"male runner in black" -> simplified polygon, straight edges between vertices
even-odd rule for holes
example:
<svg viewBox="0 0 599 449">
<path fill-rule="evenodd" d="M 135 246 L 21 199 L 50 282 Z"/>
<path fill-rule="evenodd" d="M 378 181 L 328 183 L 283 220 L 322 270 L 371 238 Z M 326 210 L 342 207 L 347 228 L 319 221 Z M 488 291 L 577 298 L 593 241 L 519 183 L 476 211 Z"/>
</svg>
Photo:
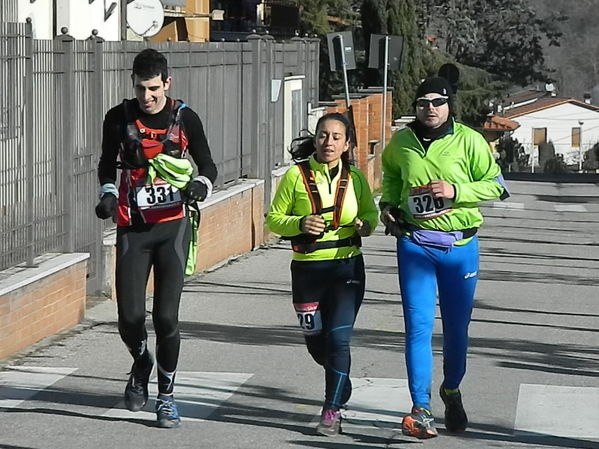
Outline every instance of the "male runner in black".
<svg viewBox="0 0 599 449">
<path fill-rule="evenodd" d="M 145 325 L 146 286 L 151 267 L 154 275 L 154 292 L 152 317 L 156 335 L 156 349 L 158 392 L 156 407 L 158 426 L 167 428 L 180 426 L 180 418 L 173 397 L 174 381 L 180 347 L 178 312 L 191 234 L 187 207 L 210 196 L 217 173 L 200 119 L 197 114 L 184 104 L 167 96 L 171 82 L 165 57 L 154 49 L 145 49 L 136 56 L 133 63 L 132 78 L 136 98 L 127 100 L 109 110 L 104 119 L 102 149 L 98 170 L 101 187 L 100 201 L 96 208 L 96 215 L 103 220 L 110 217 L 117 222 L 116 263 L 116 288 L 119 332 L 134 360 L 124 395 L 126 408 L 134 412 L 144 407 L 148 399 L 148 383 L 153 367 L 153 357 L 147 346 L 147 333 Z M 149 161 L 160 154 L 172 157 L 175 163 L 187 164 L 186 158 L 190 156 L 197 168 L 197 174 L 185 187 L 178 189 L 156 175 L 152 180 L 148 176 Z M 116 187 L 117 171 L 121 169 L 119 187 Z"/>
</svg>

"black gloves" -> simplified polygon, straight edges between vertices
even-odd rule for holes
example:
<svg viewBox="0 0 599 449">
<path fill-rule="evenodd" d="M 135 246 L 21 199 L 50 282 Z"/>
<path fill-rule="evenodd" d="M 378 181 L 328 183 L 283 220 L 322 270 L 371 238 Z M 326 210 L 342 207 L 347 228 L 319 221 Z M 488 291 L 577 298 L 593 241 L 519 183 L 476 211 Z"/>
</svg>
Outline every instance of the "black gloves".
<svg viewBox="0 0 599 449">
<path fill-rule="evenodd" d="M 385 227 L 385 236 L 390 234 L 396 237 L 401 237 L 405 223 L 403 218 L 403 214 L 400 209 L 395 206 L 390 205 L 386 204 L 383 208 L 381 212 L 381 220 Z"/>
<path fill-rule="evenodd" d="M 185 204 L 192 204 L 198 201 L 203 201 L 206 197 L 208 193 L 208 189 L 206 185 L 202 182 L 198 180 L 193 180 L 181 191 Z"/>
<path fill-rule="evenodd" d="M 105 193 L 101 198 L 98 204 L 95 209 L 96 216 L 101 219 L 106 219 L 112 217 L 114 221 L 116 218 L 116 213 L 117 199 L 115 195 L 111 193 Z"/>
</svg>

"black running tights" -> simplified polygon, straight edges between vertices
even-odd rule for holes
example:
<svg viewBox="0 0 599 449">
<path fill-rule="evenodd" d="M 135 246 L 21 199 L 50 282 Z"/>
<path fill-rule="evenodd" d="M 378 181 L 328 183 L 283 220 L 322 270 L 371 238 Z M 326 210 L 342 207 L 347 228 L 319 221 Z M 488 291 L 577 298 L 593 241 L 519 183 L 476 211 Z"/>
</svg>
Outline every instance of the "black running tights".
<svg viewBox="0 0 599 449">
<path fill-rule="evenodd" d="M 152 316 L 156 337 L 156 358 L 159 365 L 165 371 L 175 373 L 180 347 L 180 339 L 178 318 L 180 301 L 191 232 L 188 219 L 186 218 L 155 224 L 140 224 L 117 228 L 116 259 L 116 290 L 118 310 L 118 325 L 120 336 L 134 358 L 138 359 L 144 352 L 147 344 L 147 333 L 145 324 L 146 306 L 146 287 L 151 269 L 153 266 L 154 292 Z"/>
</svg>

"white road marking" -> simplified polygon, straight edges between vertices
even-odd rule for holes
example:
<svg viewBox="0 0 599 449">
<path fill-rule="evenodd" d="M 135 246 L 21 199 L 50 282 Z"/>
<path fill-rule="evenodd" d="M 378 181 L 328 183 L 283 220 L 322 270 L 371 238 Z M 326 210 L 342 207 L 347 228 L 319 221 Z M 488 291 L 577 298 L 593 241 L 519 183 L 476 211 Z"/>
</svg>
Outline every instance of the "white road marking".
<svg viewBox="0 0 599 449">
<path fill-rule="evenodd" d="M 555 211 L 560 212 L 587 212 L 587 208 L 583 205 L 579 204 L 577 204 L 555 203 L 554 206 Z"/>
<path fill-rule="evenodd" d="M 352 427 L 355 432 L 368 427 L 400 428 L 402 417 L 410 413 L 411 403 L 407 380 L 392 378 L 351 378 L 353 387 L 352 395 L 347 405 L 347 409 L 342 412 L 344 432 L 352 432 Z M 317 415 L 312 422 L 315 426 L 318 422 L 321 416 Z"/>
<path fill-rule="evenodd" d="M 175 383 L 175 390 L 174 395 L 179 412 L 184 422 L 201 422 L 214 412 L 221 404 L 234 394 L 237 389 L 254 374 L 242 373 L 200 372 L 182 372 L 177 372 Z M 128 419 L 155 421 L 156 417 L 154 410 L 154 399 L 157 394 L 156 378 L 152 378 L 149 385 L 150 398 L 144 409 L 139 412 L 131 412 L 126 409 L 122 401 L 103 415 L 104 416 Z"/>
<path fill-rule="evenodd" d="M 524 208 L 524 203 L 512 202 L 494 202 L 492 203 L 494 208 L 510 209 L 517 210 L 523 210 Z"/>
<path fill-rule="evenodd" d="M 0 408 L 12 408 L 29 399 L 44 389 L 50 386 L 66 376 L 77 370 L 77 368 L 33 367 L 16 366 L 8 366 L 5 371 L 0 371 Z"/>
<path fill-rule="evenodd" d="M 580 439 L 599 439 L 599 428 L 597 424 L 599 420 L 599 388 L 589 387 L 575 387 L 548 385 L 522 384 L 520 386 L 514 430 L 515 434 L 530 433 Z"/>
</svg>

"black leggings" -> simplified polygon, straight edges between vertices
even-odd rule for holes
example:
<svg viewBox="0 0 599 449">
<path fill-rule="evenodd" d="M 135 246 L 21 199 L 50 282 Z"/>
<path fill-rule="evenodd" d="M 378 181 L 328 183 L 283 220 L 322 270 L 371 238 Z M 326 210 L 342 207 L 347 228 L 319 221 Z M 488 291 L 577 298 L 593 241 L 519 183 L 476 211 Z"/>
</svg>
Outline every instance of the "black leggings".
<svg viewBox="0 0 599 449">
<path fill-rule="evenodd" d="M 118 310 L 118 326 L 121 337 L 136 361 L 144 354 L 147 343 L 147 333 L 145 323 L 146 287 L 151 267 L 153 267 L 154 285 L 154 292 L 152 316 L 156 337 L 156 357 L 159 368 L 159 388 L 162 393 L 171 393 L 173 377 L 161 381 L 160 370 L 175 374 L 180 348 L 180 339 L 178 317 L 180 300 L 191 233 L 188 219 L 184 218 L 167 222 L 154 224 L 140 224 L 117 228 L 116 257 L 116 290 Z"/>
<path fill-rule="evenodd" d="M 325 368 L 325 408 L 339 408 L 349 375 L 351 362 L 350 343 L 355 320 L 364 296 L 365 286 L 365 274 L 363 259 L 362 255 L 350 259 L 315 261 L 291 261 L 293 304 L 303 330 L 308 351 L 316 362 Z"/>
</svg>

